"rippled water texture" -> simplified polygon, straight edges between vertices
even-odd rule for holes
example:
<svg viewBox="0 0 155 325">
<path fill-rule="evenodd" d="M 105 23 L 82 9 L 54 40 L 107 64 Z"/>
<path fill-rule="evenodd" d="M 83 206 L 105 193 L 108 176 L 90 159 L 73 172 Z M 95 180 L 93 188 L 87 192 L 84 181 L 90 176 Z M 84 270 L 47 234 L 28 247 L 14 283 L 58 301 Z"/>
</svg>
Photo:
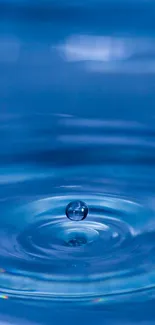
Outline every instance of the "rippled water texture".
<svg viewBox="0 0 155 325">
<path fill-rule="evenodd" d="M 69 324 L 108 325 L 155 324 L 155 135 L 155 5 L 153 1 L 73 1 L 16 1 L 0 0 L 0 7 L 0 299 L 0 324 Z M 66 208 L 69 202 L 84 202 L 85 215 L 69 211 L 66 217 Z"/>
</svg>

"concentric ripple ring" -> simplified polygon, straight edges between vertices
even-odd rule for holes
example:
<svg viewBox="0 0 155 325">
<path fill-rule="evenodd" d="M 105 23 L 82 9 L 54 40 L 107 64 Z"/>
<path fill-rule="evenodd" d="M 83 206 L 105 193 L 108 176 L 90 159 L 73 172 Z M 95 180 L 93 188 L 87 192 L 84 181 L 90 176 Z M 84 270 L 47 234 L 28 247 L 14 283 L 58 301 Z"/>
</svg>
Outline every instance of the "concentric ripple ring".
<svg viewBox="0 0 155 325">
<path fill-rule="evenodd" d="M 78 300 L 93 301 L 98 298 L 100 302 L 107 302 L 115 297 L 115 301 L 124 295 L 128 297 L 132 294 L 137 296 L 137 292 L 142 291 L 148 295 L 148 291 L 153 290 L 155 283 L 155 274 L 153 266 L 152 257 L 150 258 L 149 252 L 155 249 L 155 245 L 153 240 L 154 232 L 153 217 L 150 212 L 138 203 L 120 197 L 103 195 L 74 195 L 68 196 L 50 197 L 34 201 L 26 205 L 8 212 L 9 221 L 12 212 L 12 225 L 6 237 L 5 227 L 1 231 L 1 244 L 0 253 L 3 271 L 0 277 L 1 292 L 14 297 L 40 299 Z M 89 209 L 89 213 L 86 219 L 79 223 L 69 220 L 65 215 L 65 208 L 71 200 L 84 199 Z M 2 223 L 7 223 L 6 216 Z"/>
</svg>

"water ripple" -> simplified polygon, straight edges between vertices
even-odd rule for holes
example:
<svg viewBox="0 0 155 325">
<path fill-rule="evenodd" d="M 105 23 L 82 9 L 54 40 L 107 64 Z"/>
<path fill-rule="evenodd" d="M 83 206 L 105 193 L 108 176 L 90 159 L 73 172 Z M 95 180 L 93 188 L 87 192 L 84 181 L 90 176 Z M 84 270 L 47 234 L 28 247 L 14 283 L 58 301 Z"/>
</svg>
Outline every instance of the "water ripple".
<svg viewBox="0 0 155 325">
<path fill-rule="evenodd" d="M 30 202 L 23 207 L 11 209 L 1 224 L 0 238 L 1 242 L 0 254 L 1 258 L 1 270 L 0 281 L 1 293 L 14 297 L 40 299 L 55 299 L 76 301 L 81 299 L 91 303 L 95 297 L 106 298 L 106 303 L 115 295 L 115 302 L 120 295 L 129 295 L 141 291 L 149 295 L 148 289 L 154 289 L 155 281 L 153 264 L 154 238 L 154 225 L 149 232 L 147 225 L 152 222 L 153 217 L 150 211 L 137 203 L 115 196 L 85 195 L 85 202 L 89 207 L 89 214 L 83 222 L 76 222 L 68 220 L 65 215 L 66 205 L 73 199 L 82 199 L 84 195 L 50 197 Z M 70 241 L 75 238 L 85 239 L 80 246 L 70 245 Z M 13 221 L 11 226 L 6 229 L 3 224 L 7 222 L 6 218 Z"/>
</svg>

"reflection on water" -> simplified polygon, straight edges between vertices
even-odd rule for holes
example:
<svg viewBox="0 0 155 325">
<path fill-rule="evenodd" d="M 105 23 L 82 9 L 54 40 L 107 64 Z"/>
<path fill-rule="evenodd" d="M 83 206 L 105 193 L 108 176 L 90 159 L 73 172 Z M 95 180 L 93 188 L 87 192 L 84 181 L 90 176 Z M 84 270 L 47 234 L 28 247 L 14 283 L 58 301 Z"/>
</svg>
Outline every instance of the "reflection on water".
<svg viewBox="0 0 155 325">
<path fill-rule="evenodd" d="M 0 225 L 0 324 L 72 324 L 87 323 L 91 325 L 110 324 L 154 324 L 155 320 L 154 304 L 155 294 L 154 250 L 155 224 L 154 218 L 155 208 L 154 200 L 155 194 L 155 94 L 155 34 L 154 3 L 150 1 L 88 1 L 77 1 L 73 4 L 69 1 L 4 1 L 0 0 L 0 7 L 0 193 L 1 214 Z"/>
<path fill-rule="evenodd" d="M 91 36 L 93 37 L 81 35 L 77 37 L 72 37 L 63 45 L 57 48 L 60 52 L 64 53 L 64 58 L 69 61 L 74 62 L 85 62 L 84 68 L 91 72 L 114 73 L 137 74 L 155 73 L 155 51 L 154 38 L 150 39 L 141 37 L 126 37 L 128 38 L 120 37 L 113 37 L 103 36 L 104 37 Z"/>
</svg>

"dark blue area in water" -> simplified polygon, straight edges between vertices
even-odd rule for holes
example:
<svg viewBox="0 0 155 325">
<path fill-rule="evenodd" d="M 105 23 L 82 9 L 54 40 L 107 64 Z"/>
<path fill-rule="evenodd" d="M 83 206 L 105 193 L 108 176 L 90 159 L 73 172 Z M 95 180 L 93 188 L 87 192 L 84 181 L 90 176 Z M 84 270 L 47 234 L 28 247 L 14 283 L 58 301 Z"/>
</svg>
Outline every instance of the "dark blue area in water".
<svg viewBox="0 0 155 325">
<path fill-rule="evenodd" d="M 155 289 L 154 252 L 155 224 L 154 220 L 155 208 L 154 200 L 155 194 L 155 63 L 155 1 L 56 1 L 11 1 L 0 1 L 0 205 L 1 209 L 0 232 L 0 324 L 90 324 L 155 325 Z M 65 214 L 66 205 L 73 200 L 82 200 L 87 204 L 89 211 L 86 220 L 79 222 L 69 221 Z M 77 237 L 85 239 L 84 245 L 72 245 Z"/>
</svg>

